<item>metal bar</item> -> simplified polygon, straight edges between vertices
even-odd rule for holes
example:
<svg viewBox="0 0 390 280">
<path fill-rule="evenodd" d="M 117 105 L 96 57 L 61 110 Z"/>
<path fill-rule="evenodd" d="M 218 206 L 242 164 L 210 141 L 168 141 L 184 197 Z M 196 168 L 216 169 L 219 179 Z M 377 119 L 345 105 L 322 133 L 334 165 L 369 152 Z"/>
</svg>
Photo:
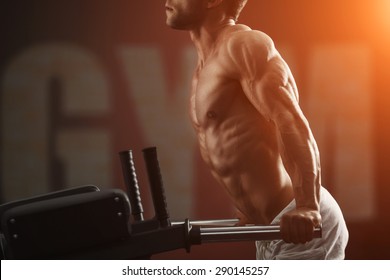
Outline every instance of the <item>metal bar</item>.
<svg viewBox="0 0 390 280">
<path fill-rule="evenodd" d="M 200 228 L 201 243 L 223 242 L 232 241 L 243 241 L 266 240 L 278 240 L 282 239 L 279 225 L 271 225 L 269 226 L 256 226 L 234 227 L 228 227 L 206 228 Z M 322 236 L 322 232 L 321 228 L 316 228 L 314 232 L 314 238 L 319 238 Z"/>
<path fill-rule="evenodd" d="M 232 226 L 236 225 L 239 221 L 238 219 L 220 219 L 218 220 L 201 220 L 189 221 L 189 224 L 192 226 Z M 180 221 L 178 222 L 173 222 L 170 224 L 175 225 L 180 225 L 185 223 L 184 221 Z"/>
<path fill-rule="evenodd" d="M 275 231 L 280 231 L 280 226 L 278 225 L 273 225 L 257 226 L 253 225 L 255 226 L 245 226 L 225 227 L 221 227 L 205 228 L 201 228 L 201 232 L 205 233 L 205 234 L 209 233 L 228 232 L 244 232 L 249 231 L 253 232 L 258 231 L 260 232 L 265 231 L 270 231 L 268 230 Z"/>
</svg>

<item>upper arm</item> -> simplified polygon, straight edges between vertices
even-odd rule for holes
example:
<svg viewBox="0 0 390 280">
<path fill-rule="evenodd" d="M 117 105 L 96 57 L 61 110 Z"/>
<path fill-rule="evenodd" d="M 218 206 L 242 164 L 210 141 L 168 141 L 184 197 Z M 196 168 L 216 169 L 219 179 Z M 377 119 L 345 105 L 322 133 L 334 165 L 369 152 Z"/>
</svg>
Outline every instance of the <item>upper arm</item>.
<svg viewBox="0 0 390 280">
<path fill-rule="evenodd" d="M 295 196 L 297 200 L 297 205 L 311 205 L 312 191 L 314 185 L 318 187 L 320 184 L 320 166 L 318 149 L 308 123 L 299 105 L 298 93 L 295 82 L 289 67 L 277 51 L 269 37 L 254 38 L 257 33 L 252 33 L 249 38 L 245 37 L 241 37 L 241 48 L 239 41 L 232 45 L 230 55 L 234 70 L 234 78 L 240 81 L 244 94 L 250 102 L 264 118 L 275 124 L 280 135 L 280 139 L 284 147 L 282 155 L 284 162 L 285 160 L 295 187 L 304 186 L 304 194 L 297 192 Z M 318 197 L 319 187 L 315 196 Z"/>
<path fill-rule="evenodd" d="M 232 38 L 228 44 L 228 54 L 234 64 L 236 78 L 240 80 L 244 93 L 248 99 L 253 105 L 264 117 L 273 121 L 277 124 L 281 132 L 295 128 L 295 125 L 302 124 L 302 128 L 306 127 L 307 123 L 299 106 L 299 100 L 298 93 L 294 79 L 288 66 L 277 51 L 272 41 L 268 36 L 260 32 L 251 31 L 247 32 L 243 32 Z"/>
</svg>

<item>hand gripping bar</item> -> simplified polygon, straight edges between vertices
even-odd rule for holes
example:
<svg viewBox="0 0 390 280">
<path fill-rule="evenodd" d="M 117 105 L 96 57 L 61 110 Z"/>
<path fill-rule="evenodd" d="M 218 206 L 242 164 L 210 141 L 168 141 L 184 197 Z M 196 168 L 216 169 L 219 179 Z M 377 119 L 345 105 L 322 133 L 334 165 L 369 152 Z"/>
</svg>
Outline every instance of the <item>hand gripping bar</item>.
<svg viewBox="0 0 390 280">
<path fill-rule="evenodd" d="M 188 235 L 189 243 L 196 244 L 208 243 L 225 242 L 245 241 L 266 240 L 278 240 L 282 239 L 280 225 L 256 225 L 234 226 L 238 221 L 238 219 L 208 220 L 190 221 L 187 219 L 184 223 L 189 231 Z M 322 238 L 322 227 L 314 228 L 313 238 Z M 172 225 L 178 225 L 183 224 L 183 222 L 176 222 Z"/>
</svg>

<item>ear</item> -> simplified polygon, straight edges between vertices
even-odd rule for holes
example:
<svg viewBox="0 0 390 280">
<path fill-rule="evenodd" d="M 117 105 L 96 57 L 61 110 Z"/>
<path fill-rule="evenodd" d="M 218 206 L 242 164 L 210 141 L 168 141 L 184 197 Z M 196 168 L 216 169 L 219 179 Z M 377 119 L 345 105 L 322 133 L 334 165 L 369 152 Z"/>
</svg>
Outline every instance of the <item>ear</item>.
<svg viewBox="0 0 390 280">
<path fill-rule="evenodd" d="M 212 8 L 217 6 L 221 4 L 224 0 L 207 0 L 207 8 Z"/>
</svg>

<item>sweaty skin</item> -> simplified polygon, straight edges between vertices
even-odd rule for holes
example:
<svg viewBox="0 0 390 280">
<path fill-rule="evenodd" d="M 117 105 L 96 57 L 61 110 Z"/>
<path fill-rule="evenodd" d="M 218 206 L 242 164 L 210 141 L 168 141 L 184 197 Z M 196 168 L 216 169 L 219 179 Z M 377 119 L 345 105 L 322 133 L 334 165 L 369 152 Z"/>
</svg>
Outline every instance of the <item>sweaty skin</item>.
<svg viewBox="0 0 390 280">
<path fill-rule="evenodd" d="M 226 190 L 238 211 L 242 223 L 269 224 L 273 219 L 292 199 L 296 199 L 296 209 L 285 214 L 281 221 L 283 239 L 287 242 L 304 243 L 312 239 L 313 228 L 321 223 L 319 210 L 320 168 L 318 149 L 308 124 L 298 104 L 298 91 L 293 77 L 287 65 L 275 48 L 271 39 L 264 33 L 252 30 L 247 26 L 235 24 L 235 22 L 222 16 L 218 20 L 203 18 L 194 12 L 193 22 L 189 13 L 184 22 L 198 51 L 198 64 L 193 76 L 190 103 L 190 116 L 198 138 L 201 154 L 216 179 Z M 173 26 L 175 17 L 193 9 L 206 7 L 191 0 L 185 1 L 188 5 L 173 0 L 167 2 L 167 24 Z M 207 6 L 209 10 L 215 7 Z M 217 0 L 211 2 L 222 3 Z"/>
</svg>

